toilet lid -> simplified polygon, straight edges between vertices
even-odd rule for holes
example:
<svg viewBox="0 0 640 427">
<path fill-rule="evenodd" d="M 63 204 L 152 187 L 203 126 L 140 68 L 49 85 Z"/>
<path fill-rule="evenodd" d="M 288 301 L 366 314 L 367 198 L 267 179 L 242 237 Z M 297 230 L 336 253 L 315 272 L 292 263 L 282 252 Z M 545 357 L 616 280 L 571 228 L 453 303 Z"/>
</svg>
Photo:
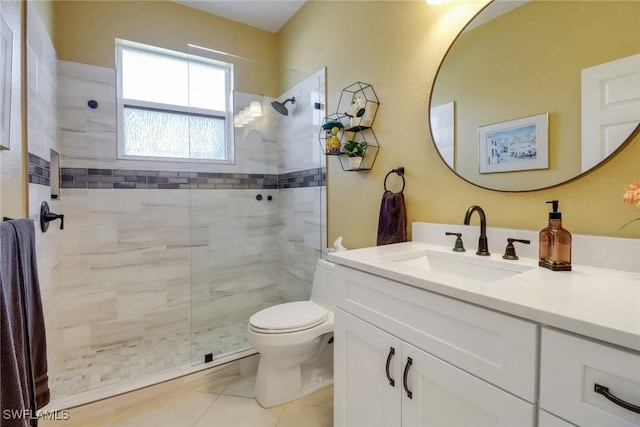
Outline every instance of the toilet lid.
<svg viewBox="0 0 640 427">
<path fill-rule="evenodd" d="M 310 328 L 318 325 L 322 323 L 327 319 L 328 311 L 324 308 L 310 301 L 300 301 L 281 304 L 264 309 L 250 317 L 249 322 L 252 329 L 265 333 L 276 333 L 293 332 Z"/>
</svg>

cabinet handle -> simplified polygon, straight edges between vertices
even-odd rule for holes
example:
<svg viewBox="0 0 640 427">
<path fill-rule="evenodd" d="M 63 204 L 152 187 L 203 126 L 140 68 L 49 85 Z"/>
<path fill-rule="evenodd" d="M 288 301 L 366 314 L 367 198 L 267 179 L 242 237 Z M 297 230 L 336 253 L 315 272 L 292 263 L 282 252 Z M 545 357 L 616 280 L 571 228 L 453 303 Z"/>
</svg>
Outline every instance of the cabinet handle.
<svg viewBox="0 0 640 427">
<path fill-rule="evenodd" d="M 412 364 L 412 358 L 408 357 L 407 362 L 405 366 L 403 378 L 403 385 L 408 397 L 412 400 L 412 393 L 413 392 L 408 389 L 407 379 L 409 370 Z"/>
<path fill-rule="evenodd" d="M 391 378 L 389 369 L 390 367 L 391 360 L 395 353 L 395 349 L 391 346 L 390 349 L 387 359 L 386 364 L 386 375 L 389 382 L 392 387 L 396 386 L 395 385 L 395 382 L 393 378 Z"/>
<path fill-rule="evenodd" d="M 595 392 L 602 395 L 609 400 L 615 404 L 635 413 L 640 413 L 640 407 L 626 402 L 617 397 L 609 392 L 609 388 L 595 383 L 594 388 Z"/>
</svg>

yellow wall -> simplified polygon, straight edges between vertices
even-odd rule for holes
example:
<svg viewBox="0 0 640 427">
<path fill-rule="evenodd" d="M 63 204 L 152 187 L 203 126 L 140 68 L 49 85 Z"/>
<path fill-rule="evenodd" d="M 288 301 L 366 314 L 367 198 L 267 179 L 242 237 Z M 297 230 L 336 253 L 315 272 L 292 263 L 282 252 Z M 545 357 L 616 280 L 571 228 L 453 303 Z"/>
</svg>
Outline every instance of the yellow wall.
<svg viewBox="0 0 640 427">
<path fill-rule="evenodd" d="M 565 227 L 574 233 L 614 236 L 640 237 L 640 221 L 618 232 L 622 224 L 640 214 L 634 207 L 622 203 L 623 189 L 635 179 L 640 179 L 640 136 L 635 138 L 620 154 L 594 172 L 576 181 L 552 189 L 522 193 L 508 193 L 485 190 L 467 183 L 452 173 L 441 160 L 433 145 L 428 126 L 429 96 L 438 67 L 451 43 L 464 26 L 487 2 L 451 1 L 443 5 L 431 6 L 422 1 L 308 1 L 278 35 L 282 66 L 307 70 L 327 66 L 328 111 L 333 112 L 342 88 L 357 80 L 373 84 L 381 103 L 374 127 L 381 148 L 374 169 L 369 172 L 343 172 L 335 158 L 328 159 L 328 241 L 332 242 L 338 235 L 343 235 L 345 246 L 354 248 L 375 245 L 378 215 L 385 174 L 392 168 L 405 166 L 407 183 L 405 193 L 409 220 L 461 224 L 467 207 L 473 204 L 480 204 L 486 212 L 489 226 L 539 230 L 547 225 L 548 200 L 559 199 Z"/>
<path fill-rule="evenodd" d="M 153 45 L 185 53 L 187 44 L 202 46 L 272 64 L 276 63 L 276 53 L 275 36 L 271 33 L 196 10 L 167 0 L 149 1 L 54 1 L 54 25 L 53 40 L 59 59 L 113 68 L 115 64 L 114 38 L 120 38 Z"/>
<path fill-rule="evenodd" d="M 432 96 L 432 104 L 439 105 L 452 101 L 456 102 L 456 156 L 455 169 L 462 177 L 487 188 L 520 189 L 544 188 L 567 180 L 581 173 L 581 69 L 640 53 L 640 2 L 584 2 L 579 6 L 580 14 L 576 20 L 576 3 L 569 2 L 533 1 L 460 36 L 442 64 Z M 486 174 L 480 174 L 478 168 L 478 130 L 480 126 L 536 115 L 545 112 L 549 114 L 549 169 L 541 170 Z M 590 46 L 584 49 L 577 49 L 578 46 Z"/>
</svg>

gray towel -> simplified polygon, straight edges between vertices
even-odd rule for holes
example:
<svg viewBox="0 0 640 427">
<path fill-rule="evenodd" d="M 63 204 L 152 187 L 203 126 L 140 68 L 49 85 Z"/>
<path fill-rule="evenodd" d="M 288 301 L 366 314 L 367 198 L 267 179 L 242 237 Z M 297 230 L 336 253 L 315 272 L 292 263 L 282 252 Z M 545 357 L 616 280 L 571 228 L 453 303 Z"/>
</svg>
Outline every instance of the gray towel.
<svg viewBox="0 0 640 427">
<path fill-rule="evenodd" d="M 36 408 L 40 409 L 50 402 L 50 391 L 48 385 L 48 370 L 45 327 L 37 265 L 34 221 L 27 219 L 20 219 L 9 222 L 15 227 L 18 238 L 18 245 L 23 273 L 25 296 L 25 308 L 29 334 L 31 351 L 31 361 L 35 386 Z"/>
<path fill-rule="evenodd" d="M 1 314 L 1 391 L 0 398 L 2 410 L 2 426 L 20 426 L 37 425 L 37 418 L 8 416 L 6 410 L 12 411 L 29 410 L 34 411 L 46 405 L 50 398 L 48 384 L 45 329 L 37 269 L 35 246 L 35 228 L 32 220 L 23 219 L 0 223 L 0 272 L 1 298 L 0 310 Z"/>
<path fill-rule="evenodd" d="M 28 375 L 26 351 L 26 326 L 24 320 L 24 307 L 22 287 L 20 283 L 19 261 L 15 228 L 7 222 L 1 222 L 0 227 L 0 283 L 1 287 L 0 302 L 0 348 L 2 349 L 0 359 L 0 401 L 2 421 L 1 426 L 29 426 L 28 411 L 31 407 L 31 383 Z"/>
</svg>

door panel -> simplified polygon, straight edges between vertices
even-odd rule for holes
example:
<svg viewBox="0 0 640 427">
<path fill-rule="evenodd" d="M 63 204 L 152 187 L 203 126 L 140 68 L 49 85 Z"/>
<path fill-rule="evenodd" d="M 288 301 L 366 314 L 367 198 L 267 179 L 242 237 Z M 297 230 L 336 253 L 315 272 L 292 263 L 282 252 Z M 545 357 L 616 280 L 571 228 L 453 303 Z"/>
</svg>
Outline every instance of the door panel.
<svg viewBox="0 0 640 427">
<path fill-rule="evenodd" d="M 534 405 L 512 395 L 407 343 L 403 343 L 402 355 L 403 369 L 409 357 L 412 362 L 407 377 L 407 387 L 412 393 L 411 399 L 405 391 L 402 396 L 402 427 L 411 426 L 456 426 L 502 426 L 509 427 L 534 425 Z"/>
<path fill-rule="evenodd" d="M 640 54 L 609 62 L 582 70 L 582 172 L 586 171 L 597 164 L 618 148 L 626 139 L 640 122 Z"/>
<path fill-rule="evenodd" d="M 335 311 L 335 344 L 334 365 L 335 373 L 334 392 L 335 396 L 334 415 L 334 425 L 351 427 L 398 426 L 401 418 L 401 396 L 399 390 L 401 386 L 400 372 L 401 340 L 339 309 Z M 389 377 L 395 381 L 391 387 L 386 368 L 389 358 Z M 395 353 L 389 357 L 391 347 Z"/>
</svg>

